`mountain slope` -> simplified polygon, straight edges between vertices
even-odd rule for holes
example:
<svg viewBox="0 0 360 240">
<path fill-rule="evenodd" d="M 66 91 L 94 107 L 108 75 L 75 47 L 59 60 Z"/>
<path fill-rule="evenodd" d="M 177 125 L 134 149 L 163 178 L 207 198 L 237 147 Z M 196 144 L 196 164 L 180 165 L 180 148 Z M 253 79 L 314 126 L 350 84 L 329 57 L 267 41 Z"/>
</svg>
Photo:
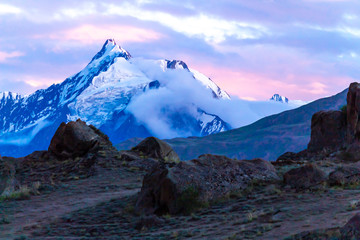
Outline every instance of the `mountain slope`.
<svg viewBox="0 0 360 240">
<path fill-rule="evenodd" d="M 195 158 L 200 155 L 207 153 L 225 155 L 229 157 L 241 159 L 263 158 L 269 160 L 276 160 L 278 156 L 288 151 L 297 152 L 306 148 L 310 139 L 311 125 L 311 118 L 314 113 L 323 110 L 337 110 L 346 104 L 347 89 L 336 95 L 317 100 L 301 107 L 264 118 L 250 125 L 236 129 L 200 138 L 179 138 L 167 140 L 183 160 L 187 160 Z M 140 139 L 131 139 L 118 145 L 118 149 L 127 149 L 137 144 Z"/>
<path fill-rule="evenodd" d="M 337 110 L 346 104 L 347 89 L 340 93 L 330 97 L 317 100 L 301 107 L 278 114 L 264 118 L 250 125 L 237 129 L 201 138 L 179 138 L 166 141 L 171 144 L 182 159 L 192 159 L 204 153 L 220 154 L 241 159 L 248 159 L 260 157 L 269 160 L 274 160 L 283 153 L 288 151 L 297 152 L 306 148 L 310 139 L 311 125 L 311 118 L 314 113 L 323 110 Z"/>
<path fill-rule="evenodd" d="M 133 57 L 113 40 L 109 39 L 105 43 L 102 48 L 82 71 L 68 78 L 63 82 L 38 91 L 28 96 L 23 96 L 4 92 L 0 101 L 0 155 L 21 156 L 36 150 L 46 149 L 50 141 L 49 136 L 53 135 L 58 125 L 62 122 L 66 122 L 80 118 L 105 132 L 113 142 L 119 142 L 132 137 L 144 137 L 152 135 L 162 137 L 160 129 L 172 129 L 171 136 L 203 136 L 227 130 L 231 127 L 218 116 L 211 113 L 211 108 L 205 109 L 198 107 L 195 96 L 187 101 L 172 102 L 171 99 L 162 99 L 162 105 L 158 107 L 158 122 L 146 122 L 152 115 L 142 116 L 139 107 L 146 109 L 150 103 L 145 102 L 142 106 L 138 104 L 143 98 L 156 92 L 176 91 L 183 85 L 192 87 L 201 98 L 223 100 L 231 99 L 226 92 L 222 90 L 213 82 L 202 74 L 194 70 L 190 70 L 184 62 L 177 60 L 147 60 Z"/>
</svg>

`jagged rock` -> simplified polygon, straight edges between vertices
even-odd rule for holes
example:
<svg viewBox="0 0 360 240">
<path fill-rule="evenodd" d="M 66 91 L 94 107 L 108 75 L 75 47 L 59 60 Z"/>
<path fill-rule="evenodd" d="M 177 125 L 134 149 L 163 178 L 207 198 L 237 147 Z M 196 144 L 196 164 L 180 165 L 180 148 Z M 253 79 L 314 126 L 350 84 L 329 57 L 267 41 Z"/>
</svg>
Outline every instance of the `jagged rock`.
<svg viewBox="0 0 360 240">
<path fill-rule="evenodd" d="M 340 229 L 341 235 L 341 239 L 360 239 L 360 213 L 358 213 L 353 217 Z"/>
<path fill-rule="evenodd" d="M 82 156 L 89 152 L 99 150 L 100 146 L 112 146 L 112 145 L 107 136 L 100 132 L 99 130 L 92 126 L 89 126 L 84 122 L 79 119 L 76 122 L 62 123 L 57 130 L 51 141 L 48 151 L 57 156 L 63 158 L 72 158 Z"/>
<path fill-rule="evenodd" d="M 308 145 L 308 151 L 313 152 L 320 151 L 326 149 L 332 150 L 336 150 L 344 146 L 346 142 L 346 115 L 341 111 L 321 111 L 316 113 L 312 116 L 311 127 L 311 139 Z"/>
<path fill-rule="evenodd" d="M 279 180 L 275 170 L 271 163 L 265 160 L 257 159 L 248 161 L 243 159 L 242 161 L 230 159 L 224 156 L 208 155 L 201 156 L 197 159 L 180 163 L 171 168 L 167 167 L 160 167 L 152 171 L 145 176 L 143 181 L 143 185 L 135 208 L 141 213 L 150 214 L 154 213 L 158 214 L 171 213 L 169 214 L 187 213 L 192 209 L 225 196 L 231 192 L 245 189 L 253 181 L 270 181 Z"/>
<path fill-rule="evenodd" d="M 347 96 L 347 140 L 348 144 L 351 144 L 355 142 L 359 143 L 360 137 L 359 115 L 360 111 L 360 87 L 359 83 L 351 83 L 349 87 L 349 88 Z"/>
<path fill-rule="evenodd" d="M 315 187 L 324 182 L 328 179 L 325 173 L 315 165 L 311 164 L 308 164 L 299 168 L 292 169 L 285 173 L 284 176 L 284 182 L 286 185 L 290 185 L 291 187 L 299 190 L 302 189 L 306 189 L 310 188 Z"/>
<path fill-rule="evenodd" d="M 329 174 L 329 184 L 332 185 L 347 185 L 360 184 L 360 164 L 351 164 L 349 165 L 345 165 L 341 167 L 338 168 L 334 171 Z"/>
<path fill-rule="evenodd" d="M 180 161 L 180 159 L 176 152 L 172 149 L 170 145 L 163 141 L 155 137 L 148 137 L 141 142 L 135 147 L 131 150 L 138 153 L 143 156 L 150 158 L 159 159 L 163 160 L 166 162 L 174 162 L 176 163 Z"/>
<path fill-rule="evenodd" d="M 10 162 L 5 160 L 0 157 L 0 195 L 3 194 L 7 194 L 5 193 L 10 192 L 13 190 L 15 183 L 15 166 L 11 163 Z"/>
</svg>

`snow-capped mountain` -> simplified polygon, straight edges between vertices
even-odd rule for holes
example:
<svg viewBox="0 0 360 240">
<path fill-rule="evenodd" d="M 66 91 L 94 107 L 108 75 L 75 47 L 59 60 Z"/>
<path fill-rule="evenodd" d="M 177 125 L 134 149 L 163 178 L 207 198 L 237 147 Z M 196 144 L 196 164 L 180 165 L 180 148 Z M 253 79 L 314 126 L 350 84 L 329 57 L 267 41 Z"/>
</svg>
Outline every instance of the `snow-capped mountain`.
<svg viewBox="0 0 360 240">
<path fill-rule="evenodd" d="M 53 85 L 46 89 L 39 90 L 32 94 L 24 97 L 13 93 L 0 93 L 0 155 L 21 156 L 36 150 L 46 149 L 53 134 L 61 122 L 75 120 L 79 118 L 100 129 L 109 135 L 111 141 L 115 143 L 134 137 L 143 137 L 154 135 L 161 138 L 172 137 L 203 136 L 231 129 L 230 125 L 207 109 L 201 108 L 197 103 L 208 97 L 219 100 L 230 99 L 229 95 L 218 87 L 212 80 L 199 72 L 189 68 L 184 62 L 177 60 L 149 60 L 138 58 L 134 58 L 125 50 L 116 44 L 114 40 L 109 39 L 86 67 L 78 73 L 68 78 L 62 83 Z M 147 96 L 158 95 L 163 96 L 158 102 L 148 101 Z"/>
<path fill-rule="evenodd" d="M 290 100 L 286 97 L 282 96 L 278 94 L 274 94 L 270 99 L 270 101 L 274 101 L 284 103 L 288 103 L 289 101 Z"/>
<path fill-rule="evenodd" d="M 286 97 L 282 96 L 278 94 L 274 94 L 269 100 L 275 102 L 284 103 L 289 105 L 294 108 L 296 108 L 307 104 L 311 102 L 312 101 L 295 100 L 290 100 Z"/>
</svg>

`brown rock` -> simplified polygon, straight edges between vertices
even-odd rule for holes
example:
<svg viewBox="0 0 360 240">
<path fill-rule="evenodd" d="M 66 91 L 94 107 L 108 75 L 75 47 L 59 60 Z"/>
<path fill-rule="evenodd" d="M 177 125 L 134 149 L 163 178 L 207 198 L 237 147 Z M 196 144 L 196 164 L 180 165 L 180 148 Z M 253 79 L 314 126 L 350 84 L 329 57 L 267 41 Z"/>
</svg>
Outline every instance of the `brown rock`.
<svg viewBox="0 0 360 240">
<path fill-rule="evenodd" d="M 82 156 L 91 151 L 96 151 L 102 146 L 112 146 L 112 145 L 107 136 L 100 132 L 99 130 L 92 126 L 89 126 L 84 122 L 79 119 L 76 122 L 62 123 L 57 130 L 51 141 L 48 151 L 57 156 L 63 158 L 72 158 Z"/>
<path fill-rule="evenodd" d="M 352 164 L 348 165 L 345 165 L 337 169 L 329 174 L 329 184 L 332 185 L 348 185 L 359 184 L 360 182 L 360 164 Z"/>
<path fill-rule="evenodd" d="M 345 226 L 344 226 L 340 229 L 341 235 L 341 239 L 360 239 L 360 213 L 358 213 L 348 221 Z"/>
<path fill-rule="evenodd" d="M 302 189 L 306 189 L 318 186 L 320 184 L 326 181 L 327 179 L 325 172 L 324 172 L 315 165 L 311 164 L 310 164 L 297 168 L 290 170 L 284 174 L 284 183 L 291 186 L 291 187 L 299 190 Z"/>
<path fill-rule="evenodd" d="M 320 151 L 326 149 L 334 151 L 343 147 L 346 142 L 346 115 L 341 111 L 321 111 L 314 114 L 312 118 L 311 127 L 311 139 L 308 145 L 308 151 L 313 152 Z"/>
<path fill-rule="evenodd" d="M 348 93 L 347 96 L 347 140 L 348 144 L 351 144 L 355 142 L 359 142 L 360 136 L 359 116 L 360 110 L 360 87 L 359 83 L 351 83 L 349 87 Z"/>
<path fill-rule="evenodd" d="M 197 159 L 180 163 L 171 168 L 164 167 L 155 169 L 144 177 L 143 184 L 136 206 L 138 211 L 142 213 L 149 214 L 155 213 L 160 214 L 168 213 L 172 214 L 181 213 L 188 213 L 192 210 L 214 200 L 221 198 L 234 191 L 244 190 L 252 181 L 270 181 L 279 180 L 275 170 L 271 163 L 261 159 L 257 159 L 249 161 L 243 160 L 242 161 L 230 159 L 224 156 L 208 155 L 201 156 Z"/>
<path fill-rule="evenodd" d="M 176 152 L 172 149 L 170 145 L 163 141 L 155 137 L 148 137 L 141 142 L 135 147 L 131 150 L 149 158 L 152 158 L 164 160 L 166 162 L 178 162 L 181 160 L 180 159 Z"/>
<path fill-rule="evenodd" d="M 15 183 L 15 166 L 9 162 L 5 160 L 0 157 L 0 195 L 3 194 L 7 194 L 5 193 L 10 192 L 13 190 Z"/>
</svg>

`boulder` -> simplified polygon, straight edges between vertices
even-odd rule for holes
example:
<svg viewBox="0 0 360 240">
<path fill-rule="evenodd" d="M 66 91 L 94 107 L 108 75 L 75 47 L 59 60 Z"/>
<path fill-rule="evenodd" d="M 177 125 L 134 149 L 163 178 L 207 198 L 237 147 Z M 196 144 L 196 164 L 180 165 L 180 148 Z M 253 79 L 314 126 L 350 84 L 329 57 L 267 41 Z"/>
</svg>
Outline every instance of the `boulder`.
<svg viewBox="0 0 360 240">
<path fill-rule="evenodd" d="M 150 170 L 159 166 L 159 161 L 155 159 L 144 157 L 140 157 L 138 153 L 130 151 L 122 151 L 119 156 L 120 162 L 123 165 L 127 165 L 125 166 L 136 168 L 141 170 L 150 171 Z"/>
<path fill-rule="evenodd" d="M 347 96 L 347 140 L 348 144 L 351 144 L 355 142 L 359 143 L 360 137 L 359 115 L 360 111 L 360 84 L 358 83 L 351 83 L 349 87 L 349 88 Z"/>
<path fill-rule="evenodd" d="M 174 162 L 176 163 L 180 161 L 180 159 L 176 152 L 172 149 L 170 145 L 163 141 L 155 137 L 148 137 L 141 142 L 135 147 L 131 150 L 138 153 L 139 153 L 140 156 L 151 158 L 164 160 L 166 162 Z"/>
<path fill-rule="evenodd" d="M 308 145 L 308 151 L 313 152 L 317 152 L 326 149 L 334 151 L 339 149 L 345 145 L 346 141 L 346 114 L 341 111 L 321 111 L 316 113 L 312 116 L 311 127 L 311 137 L 310 141 Z"/>
<path fill-rule="evenodd" d="M 327 177 L 325 173 L 315 165 L 313 164 L 309 164 L 298 168 L 292 169 L 285 173 L 284 176 L 284 182 L 286 185 L 290 185 L 291 187 L 299 190 L 302 189 L 307 189 L 318 186 L 320 184 L 326 181 Z"/>
<path fill-rule="evenodd" d="M 73 121 L 66 124 L 62 122 L 57 130 L 51 141 L 48 151 L 53 154 L 59 157 L 64 158 L 71 158 L 84 156 L 87 153 L 92 151 L 93 152 L 100 149 L 100 147 L 108 146 L 112 146 L 112 145 L 107 136 L 91 125 L 89 126 L 84 122 L 79 119 L 75 122 Z"/>
<path fill-rule="evenodd" d="M 360 213 L 358 213 L 353 217 L 340 229 L 341 235 L 341 239 L 360 239 Z"/>
<path fill-rule="evenodd" d="M 358 164 L 353 164 L 345 165 L 341 167 L 338 168 L 334 171 L 329 174 L 329 184 L 332 185 L 347 185 L 360 184 L 360 164 L 356 163 Z"/>
<path fill-rule="evenodd" d="M 10 162 L 5 160 L 0 157 L 0 195 L 5 194 L 9 192 L 13 191 L 13 190 L 15 183 L 15 166 L 11 163 Z"/>
<path fill-rule="evenodd" d="M 163 214 L 168 213 L 172 214 L 183 213 L 188 213 L 197 208 L 203 206 L 212 201 L 222 198 L 228 194 L 247 188 L 254 181 L 275 181 L 279 179 L 272 164 L 265 160 L 257 159 L 248 161 L 243 159 L 242 161 L 230 159 L 224 156 L 208 155 L 201 155 L 198 159 L 181 162 L 173 167 L 161 167 L 154 169 L 144 177 L 142 188 L 137 201 L 136 206 L 137 211 L 143 214 Z"/>
</svg>

